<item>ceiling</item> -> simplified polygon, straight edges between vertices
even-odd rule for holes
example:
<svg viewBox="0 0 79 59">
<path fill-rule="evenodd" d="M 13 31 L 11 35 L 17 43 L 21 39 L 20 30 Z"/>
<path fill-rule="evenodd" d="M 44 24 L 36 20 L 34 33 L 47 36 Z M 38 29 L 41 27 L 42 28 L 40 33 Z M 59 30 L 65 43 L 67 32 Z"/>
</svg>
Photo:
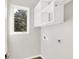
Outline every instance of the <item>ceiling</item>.
<svg viewBox="0 0 79 59">
<path fill-rule="evenodd" d="M 12 4 L 16 4 L 26 6 L 31 8 L 35 7 L 35 6 L 39 0 L 10 0 Z M 65 2 L 63 3 L 65 4 L 69 2 L 69 1 L 73 1 L 71 0 L 60 0 Z"/>
<path fill-rule="evenodd" d="M 26 6 L 31 8 L 35 6 L 39 0 L 10 0 L 12 4 L 16 4 Z"/>
</svg>

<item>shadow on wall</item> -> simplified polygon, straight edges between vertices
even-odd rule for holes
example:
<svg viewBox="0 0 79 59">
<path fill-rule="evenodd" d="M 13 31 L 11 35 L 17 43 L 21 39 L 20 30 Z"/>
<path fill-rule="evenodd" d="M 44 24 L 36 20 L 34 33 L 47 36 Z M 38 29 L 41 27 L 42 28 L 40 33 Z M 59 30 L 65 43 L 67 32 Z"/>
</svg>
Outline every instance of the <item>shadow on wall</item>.
<svg viewBox="0 0 79 59">
<path fill-rule="evenodd" d="M 68 21 L 68 18 L 69 20 L 72 16 L 73 18 L 73 1 L 65 5 L 65 7 L 64 12 L 65 10 L 64 17 L 65 15 L 64 20 L 64 21 Z"/>
</svg>

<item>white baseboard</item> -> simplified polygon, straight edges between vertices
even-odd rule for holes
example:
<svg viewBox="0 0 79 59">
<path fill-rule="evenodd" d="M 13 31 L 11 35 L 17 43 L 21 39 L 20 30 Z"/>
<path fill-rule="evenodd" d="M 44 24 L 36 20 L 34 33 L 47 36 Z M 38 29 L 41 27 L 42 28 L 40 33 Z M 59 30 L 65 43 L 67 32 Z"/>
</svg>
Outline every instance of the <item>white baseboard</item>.
<svg viewBox="0 0 79 59">
<path fill-rule="evenodd" d="M 33 56 L 26 58 L 23 59 L 30 59 L 38 57 L 40 57 L 40 56 L 44 59 L 46 59 L 41 55 L 37 55 Z"/>
</svg>

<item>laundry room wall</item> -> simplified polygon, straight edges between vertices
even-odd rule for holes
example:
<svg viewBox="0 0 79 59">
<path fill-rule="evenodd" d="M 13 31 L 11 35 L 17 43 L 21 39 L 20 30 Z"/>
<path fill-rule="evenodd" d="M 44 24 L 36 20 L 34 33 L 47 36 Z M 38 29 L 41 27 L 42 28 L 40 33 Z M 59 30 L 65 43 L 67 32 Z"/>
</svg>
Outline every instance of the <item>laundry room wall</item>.
<svg viewBox="0 0 79 59">
<path fill-rule="evenodd" d="M 18 5 L 26 7 L 29 7 L 30 9 L 30 33 L 28 34 L 14 34 L 16 35 L 12 34 L 14 35 L 9 35 L 8 44 L 8 49 L 9 59 L 22 59 L 33 56 L 40 54 L 40 28 L 36 28 L 33 26 L 34 22 L 34 13 L 33 9 L 35 5 L 38 1 L 39 0 L 10 0 L 10 6 L 11 4 Z M 10 18 L 10 20 L 11 20 L 11 19 Z M 9 25 L 10 25 L 10 24 L 9 23 Z"/>
<path fill-rule="evenodd" d="M 64 17 L 65 15 L 64 23 L 63 24 L 59 24 L 53 25 L 42 27 L 41 32 L 42 39 L 41 40 L 41 53 L 43 56 L 44 57 L 46 58 L 44 59 L 73 59 L 73 17 L 72 19 L 73 15 L 73 2 L 71 2 L 66 5 L 65 6 L 65 13 Z"/>
</svg>

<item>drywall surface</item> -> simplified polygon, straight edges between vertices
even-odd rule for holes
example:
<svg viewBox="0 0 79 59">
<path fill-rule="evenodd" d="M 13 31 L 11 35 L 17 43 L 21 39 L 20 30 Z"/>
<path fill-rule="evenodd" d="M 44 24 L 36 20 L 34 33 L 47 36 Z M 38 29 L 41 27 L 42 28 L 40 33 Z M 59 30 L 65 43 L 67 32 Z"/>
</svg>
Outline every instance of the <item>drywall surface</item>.
<svg viewBox="0 0 79 59">
<path fill-rule="evenodd" d="M 7 0 L 8 1 L 4 0 L 6 1 L 5 4 L 6 5 L 5 8 L 6 8 L 5 13 L 6 17 L 5 15 L 6 27 L 6 35 L 5 39 L 6 37 L 5 42 L 5 55 L 7 52 L 7 17 L 8 19 L 7 15 L 8 11 L 7 13 L 8 7 L 9 2 L 8 4 L 9 1 Z"/>
<path fill-rule="evenodd" d="M 62 24 L 47 26 L 42 28 L 41 31 L 42 38 L 41 43 L 41 53 L 45 58 L 46 59 L 73 59 L 73 25 L 72 12 L 73 14 L 72 9 L 72 2 L 68 3 L 70 4 L 65 5 L 65 22 Z M 61 40 L 59 43 L 58 40 Z"/>
<path fill-rule="evenodd" d="M 34 22 L 34 17 L 33 6 L 31 6 L 35 4 L 36 1 L 37 2 L 39 1 L 35 0 L 12 0 L 10 4 L 16 4 L 22 6 L 31 8 L 30 9 L 30 33 L 28 34 L 21 34 L 9 35 L 8 44 L 8 45 L 9 59 L 23 59 L 28 57 L 33 56 L 40 54 L 40 28 L 34 28 L 33 24 Z M 35 1 L 35 2 L 34 2 L 34 1 Z"/>
</svg>

